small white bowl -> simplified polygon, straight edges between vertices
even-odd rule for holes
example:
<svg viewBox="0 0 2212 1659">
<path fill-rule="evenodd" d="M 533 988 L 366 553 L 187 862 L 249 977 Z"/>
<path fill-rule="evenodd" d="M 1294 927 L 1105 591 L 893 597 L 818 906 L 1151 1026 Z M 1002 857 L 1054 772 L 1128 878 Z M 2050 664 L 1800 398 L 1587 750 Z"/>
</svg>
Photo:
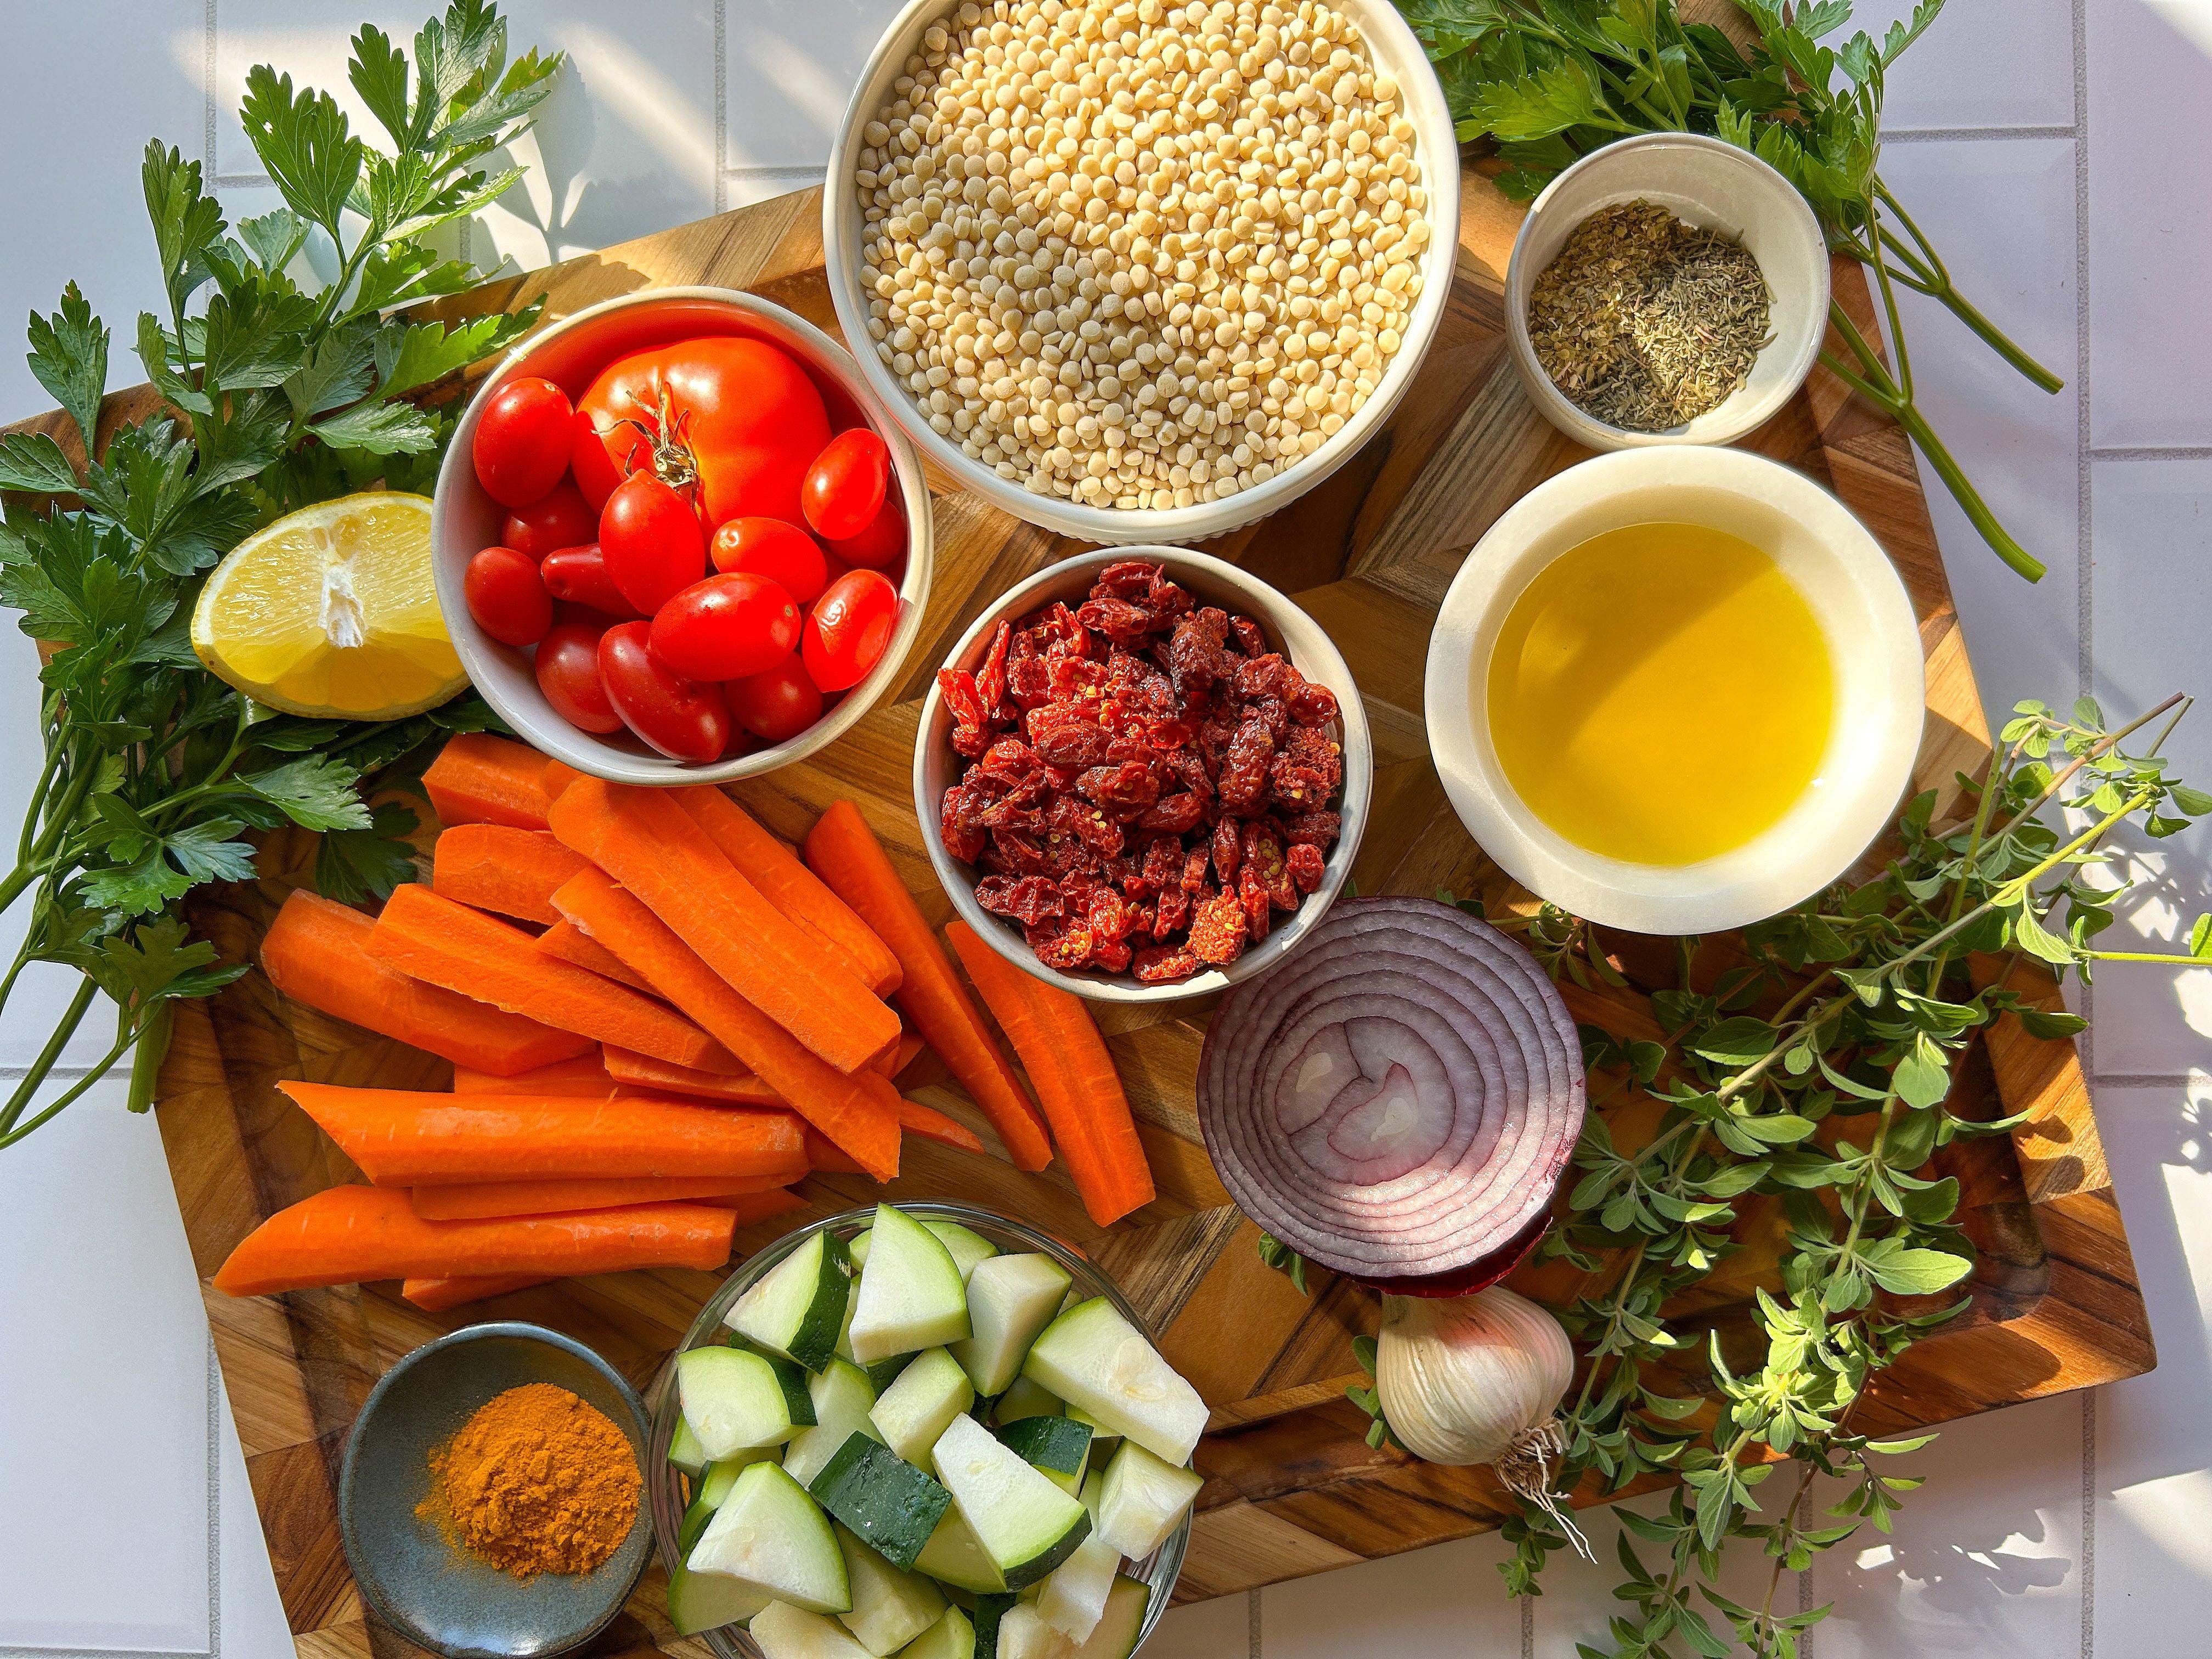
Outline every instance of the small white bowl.
<svg viewBox="0 0 2212 1659">
<path fill-rule="evenodd" d="M 1432 757 L 1455 811 L 1482 849 L 1525 887 L 1566 910 L 1599 924 L 1644 933 L 1680 935 L 1739 927 L 1790 907 L 1840 876 L 1886 828 L 1911 776 L 1925 719 L 1923 657 L 1912 607 L 1893 565 L 1865 526 L 1830 493 L 1795 469 L 1739 449 L 1708 448 L 1683 451 L 1631 450 L 1592 459 L 1551 478 L 1508 509 L 1471 552 L 1445 596 L 1431 641 L 1425 677 L 1425 715 Z M 1837 678 L 1834 726 L 1814 784 L 1768 831 L 1716 858 L 1681 866 L 1639 865 L 1597 854 L 1559 836 L 1526 806 L 1506 777 L 1492 742 L 1484 688 L 1492 648 L 1513 603 L 1547 564 L 1603 532 L 1648 522 L 1698 523 L 1741 538 L 1770 555 L 1808 603 L 1829 645 Z"/>
<path fill-rule="evenodd" d="M 944 662 L 947 669 L 977 668 L 999 622 L 1017 620 L 1059 599 L 1079 605 L 1105 566 L 1130 558 L 1158 564 L 1201 601 L 1256 620 L 1271 645 L 1308 679 L 1328 688 L 1337 698 L 1343 773 L 1339 839 L 1328 850 L 1322 882 L 1294 912 L 1279 918 L 1264 939 L 1224 967 L 1209 968 L 1182 981 L 1146 985 L 1127 974 L 1063 973 L 1040 963 L 1015 924 L 983 908 L 974 896 L 979 871 L 953 857 L 942 839 L 941 807 L 944 793 L 969 763 L 951 747 L 953 717 L 933 679 L 921 714 L 913 776 L 916 814 L 932 866 L 959 916 L 1000 955 L 1027 973 L 1073 994 L 1095 1000 L 1132 1005 L 1172 1003 L 1218 992 L 1264 971 L 1288 954 L 1320 921 L 1351 873 L 1372 798 L 1373 749 L 1367 719 L 1352 673 L 1322 628 L 1281 592 L 1234 565 L 1204 553 L 1173 546 L 1139 545 L 1109 548 L 1052 564 L 1012 588 L 973 623 Z"/>
<path fill-rule="evenodd" d="M 431 530 L 434 579 L 441 607 L 465 672 L 494 708 L 530 745 L 587 774 L 615 781 L 659 787 L 722 782 L 760 775 L 806 757 L 849 730 L 891 684 L 920 630 L 934 565 L 930 502 L 919 457 L 859 374 L 852 356 L 822 331 L 781 307 L 741 292 L 708 287 L 677 287 L 623 296 L 586 308 L 526 340 L 482 384 L 461 417 L 436 482 Z M 558 714 L 542 695 L 526 652 L 490 639 L 470 617 L 464 593 L 465 570 L 474 553 L 499 541 L 506 510 L 481 488 L 471 459 L 474 434 L 488 401 L 498 387 L 517 375 L 543 375 L 579 398 L 607 364 L 629 353 L 704 336 L 743 336 L 781 348 L 805 368 L 825 398 L 834 429 L 865 422 L 885 441 L 909 531 L 897 624 L 880 662 L 812 726 L 786 742 L 700 765 L 661 757 L 624 732 L 603 736 L 580 731 Z"/>
<path fill-rule="evenodd" d="M 1218 501 L 1167 509 L 1101 508 L 1030 491 L 968 456 L 957 443 L 935 431 L 915 406 L 908 388 L 876 355 L 862 286 L 863 205 L 853 182 L 865 126 L 890 100 L 890 92 L 928 27 L 956 10 L 962 0 L 910 0 L 877 43 L 847 109 L 828 162 L 823 224 L 827 277 L 837 319 L 870 387 L 933 462 L 969 490 L 1012 515 L 1060 534 L 1097 544 L 1180 544 L 1206 539 L 1258 520 L 1312 489 L 1346 461 L 1387 419 L 1407 387 L 1436 335 L 1448 301 L 1458 249 L 1460 198 L 1458 141 L 1444 94 L 1420 45 L 1390 0 L 1330 0 L 1331 5 L 1357 26 L 1376 66 L 1396 80 L 1406 115 L 1416 130 L 1415 148 L 1431 238 L 1418 266 L 1423 286 L 1400 344 L 1370 398 L 1315 453 L 1259 486 Z"/>
<path fill-rule="evenodd" d="M 1539 410 L 1564 434 L 1590 448 L 1605 451 L 1652 446 L 1725 444 L 1746 435 L 1778 414 L 1801 386 L 1815 361 L 1827 326 L 1830 295 L 1829 253 L 1817 218 L 1802 194 L 1777 169 L 1748 152 L 1715 137 L 1662 131 L 1626 138 L 1588 155 L 1560 173 L 1534 200 L 1516 236 L 1506 278 L 1504 303 L 1510 358 Z M 1528 313 L 1532 287 L 1581 223 L 1604 208 L 1640 199 L 1664 207 L 1685 223 L 1723 234 L 1744 246 L 1758 261 L 1769 289 L 1771 341 L 1759 354 L 1747 382 L 1722 404 L 1684 426 L 1657 432 L 1636 432 L 1599 422 L 1577 407 L 1558 389 L 1538 362 L 1529 337 Z"/>
</svg>

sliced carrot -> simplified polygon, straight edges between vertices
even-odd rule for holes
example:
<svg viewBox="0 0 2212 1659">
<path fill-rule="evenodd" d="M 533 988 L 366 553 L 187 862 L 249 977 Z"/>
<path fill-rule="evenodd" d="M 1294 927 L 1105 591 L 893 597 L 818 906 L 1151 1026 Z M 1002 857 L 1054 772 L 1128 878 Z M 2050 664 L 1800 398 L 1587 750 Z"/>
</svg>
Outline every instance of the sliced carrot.
<svg viewBox="0 0 2212 1659">
<path fill-rule="evenodd" d="M 750 1072 L 730 1075 L 678 1066 L 627 1050 L 611 1048 L 605 1050 L 605 1066 L 619 1088 L 628 1091 L 643 1091 L 717 1100 L 732 1103 L 773 1106 L 786 1104 L 775 1092 Z"/>
<path fill-rule="evenodd" d="M 816 1171 L 833 1173 L 863 1174 L 869 1173 L 860 1163 L 825 1135 L 809 1126 L 805 1136 L 810 1168 Z"/>
<path fill-rule="evenodd" d="M 891 1057 L 888 1075 L 896 1078 L 915 1062 L 927 1045 L 919 1032 L 907 1031 L 902 1033 L 897 1047 Z"/>
<path fill-rule="evenodd" d="M 946 932 L 970 977 L 1023 1061 L 1052 1127 L 1054 1139 L 1091 1220 L 1104 1227 L 1154 1198 L 1154 1182 L 1115 1067 L 1095 1021 L 1080 1000 L 1019 969 L 981 940 L 963 921 L 954 919 Z"/>
<path fill-rule="evenodd" d="M 748 1194 L 705 1199 L 697 1201 L 733 1212 L 738 1227 L 750 1225 L 805 1206 L 806 1201 L 785 1188 Z"/>
<path fill-rule="evenodd" d="M 531 935 L 492 916 L 441 896 L 416 883 L 395 889 L 368 939 L 369 954 L 392 969 L 541 1023 L 683 1064 L 708 1069 L 721 1051 L 711 1037 L 675 1012 L 623 986 L 537 951 Z"/>
<path fill-rule="evenodd" d="M 345 1185 L 317 1194 L 268 1218 L 237 1246 L 213 1279 L 216 1288 L 238 1297 L 313 1286 L 404 1278 L 489 1275 L 568 1276 L 666 1265 L 711 1269 L 727 1262 L 735 1222 L 732 1211 L 703 1205 L 659 1204 L 546 1217 L 444 1222 L 428 1222 L 416 1215 L 404 1191 Z"/>
<path fill-rule="evenodd" d="M 467 823 L 443 830 L 434 844 L 432 887 L 436 892 L 456 902 L 530 921 L 549 923 L 559 920 L 550 905 L 550 893 L 583 866 L 585 860 L 546 831 L 521 830 L 501 824 Z"/>
<path fill-rule="evenodd" d="M 543 1276 L 517 1274 L 407 1278 L 400 1287 L 403 1297 L 427 1312 L 439 1312 L 548 1282 Z"/>
<path fill-rule="evenodd" d="M 568 783 L 585 775 L 563 762 L 548 757 L 542 780 L 544 789 L 549 799 L 556 799 Z"/>
<path fill-rule="evenodd" d="M 805 930 L 824 941 L 872 991 L 883 997 L 896 990 L 902 974 L 898 960 L 860 917 L 821 881 L 784 842 L 763 829 L 730 796 L 713 786 L 693 786 L 671 792 L 731 861 L 777 909 Z"/>
<path fill-rule="evenodd" d="M 488 733 L 463 733 L 451 738 L 422 776 L 425 792 L 441 823 L 448 826 L 472 823 L 496 823 L 526 830 L 545 830 L 550 799 L 544 787 L 546 757 L 522 744 Z"/>
<path fill-rule="evenodd" d="M 665 791 L 617 786 L 588 776 L 570 783 L 553 807 L 555 834 L 634 895 L 746 1001 L 840 1072 L 854 1072 L 898 1038 L 899 1021 L 858 978 L 777 910 Z M 623 1042 L 623 1046 L 655 1053 L 645 1044 Z M 622 946 L 601 938 L 619 957 Z"/>
<path fill-rule="evenodd" d="M 367 947 L 375 923 L 366 915 L 302 889 L 290 893 L 262 942 L 261 963 L 271 983 L 293 1000 L 482 1073 L 510 1076 L 586 1054 L 592 1046 L 589 1038 L 489 1005 L 404 974 L 371 956 Z"/>
<path fill-rule="evenodd" d="M 556 1178 L 418 1186 L 410 1191 L 415 1212 L 426 1219 L 441 1220 L 556 1213 L 675 1200 L 702 1201 L 777 1191 L 794 1178 L 785 1174 L 748 1177 L 719 1176 L 606 1178 Z"/>
<path fill-rule="evenodd" d="M 891 1179 L 897 1171 L 900 1133 L 895 1090 L 888 1080 L 873 1073 L 844 1073 L 802 1046 L 790 1033 L 739 994 L 635 896 L 594 868 L 575 878 L 555 896 L 558 908 L 647 978 L 671 1003 L 695 1018 L 812 1126 L 834 1140 L 879 1180 Z M 575 799 L 586 787 L 580 782 L 564 794 L 563 802 Z"/>
<path fill-rule="evenodd" d="M 595 1048 L 585 1054 L 506 1078 L 459 1066 L 454 1071 L 453 1093 L 465 1095 L 557 1097 L 598 1099 L 611 1097 L 617 1086 L 600 1052 Z"/>
<path fill-rule="evenodd" d="M 535 939 L 535 947 L 542 952 L 649 994 L 652 988 L 617 958 L 564 918 L 559 919 Z"/>
<path fill-rule="evenodd" d="M 962 1151 L 981 1154 L 987 1151 L 983 1143 L 971 1130 L 954 1119 L 921 1103 L 902 1097 L 899 1107 L 901 1127 L 925 1138 Z"/>
<path fill-rule="evenodd" d="M 985 1112 L 1017 1167 L 1030 1171 L 1045 1168 L 1052 1154 L 1043 1121 L 1031 1103 L 938 941 L 865 820 L 849 801 L 834 803 L 811 832 L 805 848 L 806 861 L 897 955 L 904 976 L 896 1000 L 910 1022 Z"/>
<path fill-rule="evenodd" d="M 376 1185 L 402 1186 L 560 1177 L 709 1176 L 798 1176 L 805 1168 L 798 1123 L 787 1111 L 733 1109 L 667 1098 L 582 1100 L 571 1097 L 484 1097 L 345 1087 L 287 1079 L 276 1086 L 305 1110 Z"/>
</svg>

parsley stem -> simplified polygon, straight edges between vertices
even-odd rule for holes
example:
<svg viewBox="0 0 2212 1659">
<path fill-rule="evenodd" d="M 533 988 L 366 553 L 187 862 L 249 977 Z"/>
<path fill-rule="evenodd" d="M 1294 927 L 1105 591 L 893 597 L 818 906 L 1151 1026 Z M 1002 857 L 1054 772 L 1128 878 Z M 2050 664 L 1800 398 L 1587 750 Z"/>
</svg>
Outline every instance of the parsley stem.
<svg viewBox="0 0 2212 1659">
<path fill-rule="evenodd" d="M 125 1021 L 113 1046 L 73 1085 L 30 1119 L 0 1133 L 0 1149 L 27 1136 L 70 1104 L 105 1076 L 138 1038 Z M 74 1020 L 67 1029 L 74 1030 Z M 86 981 L 88 990 L 92 981 Z"/>
<path fill-rule="evenodd" d="M 51 1072 L 99 991 L 96 982 L 86 976 L 46 1044 L 0 1112 L 0 1146 L 5 1146 L 31 1131 L 72 1100 L 106 1071 L 112 1060 L 99 1063 L 73 1089 L 30 1121 L 17 1128 L 18 1120 Z"/>
</svg>

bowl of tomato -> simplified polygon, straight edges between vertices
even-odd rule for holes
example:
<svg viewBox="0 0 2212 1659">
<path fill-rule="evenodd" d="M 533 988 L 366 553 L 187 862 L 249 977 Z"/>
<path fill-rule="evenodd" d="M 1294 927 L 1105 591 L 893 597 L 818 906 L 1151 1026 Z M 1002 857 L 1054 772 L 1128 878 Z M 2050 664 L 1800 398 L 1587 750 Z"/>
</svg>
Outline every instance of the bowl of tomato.
<svg viewBox="0 0 2212 1659">
<path fill-rule="evenodd" d="M 836 341 L 785 307 L 735 290 L 681 287 L 622 296 L 562 319 L 517 349 L 478 389 L 460 419 L 434 490 L 432 535 L 438 599 L 468 677 L 506 720 L 538 749 L 593 776 L 647 786 L 726 781 L 769 771 L 818 750 L 858 721 L 896 677 L 920 629 L 933 565 L 928 497 L 918 455 Z"/>
</svg>

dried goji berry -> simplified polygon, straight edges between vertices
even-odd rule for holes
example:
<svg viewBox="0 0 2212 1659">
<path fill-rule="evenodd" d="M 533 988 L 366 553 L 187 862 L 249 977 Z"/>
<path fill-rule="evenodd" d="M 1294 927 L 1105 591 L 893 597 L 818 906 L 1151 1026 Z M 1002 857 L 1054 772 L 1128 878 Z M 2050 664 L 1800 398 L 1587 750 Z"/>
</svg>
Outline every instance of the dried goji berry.
<svg viewBox="0 0 2212 1659">
<path fill-rule="evenodd" d="M 977 901 L 987 911 L 1008 916 L 1029 926 L 1063 913 L 1060 885 L 1050 879 L 1036 876 L 1017 878 L 994 876 L 979 881 L 975 890 Z"/>
<path fill-rule="evenodd" d="M 1285 866 L 1297 891 L 1302 894 L 1310 894 L 1316 890 L 1324 878 L 1327 861 L 1319 848 L 1312 844 L 1302 842 L 1290 847 L 1285 855 Z"/>
<path fill-rule="evenodd" d="M 1240 828 L 1237 821 L 1224 818 L 1215 827 L 1210 850 L 1214 868 L 1223 883 L 1234 882 L 1241 862 L 1242 853 Z"/>
<path fill-rule="evenodd" d="M 1196 905 L 1188 933 L 1188 949 L 1200 962 L 1218 964 L 1232 962 L 1241 954 L 1248 940 L 1245 913 L 1235 892 L 1222 892 Z"/>
<path fill-rule="evenodd" d="M 995 712 L 1006 693 L 1007 682 L 1006 661 L 1012 635 L 1011 624 L 1002 621 L 996 626 L 987 648 L 983 665 L 975 677 L 977 693 L 985 709 Z"/>
</svg>

